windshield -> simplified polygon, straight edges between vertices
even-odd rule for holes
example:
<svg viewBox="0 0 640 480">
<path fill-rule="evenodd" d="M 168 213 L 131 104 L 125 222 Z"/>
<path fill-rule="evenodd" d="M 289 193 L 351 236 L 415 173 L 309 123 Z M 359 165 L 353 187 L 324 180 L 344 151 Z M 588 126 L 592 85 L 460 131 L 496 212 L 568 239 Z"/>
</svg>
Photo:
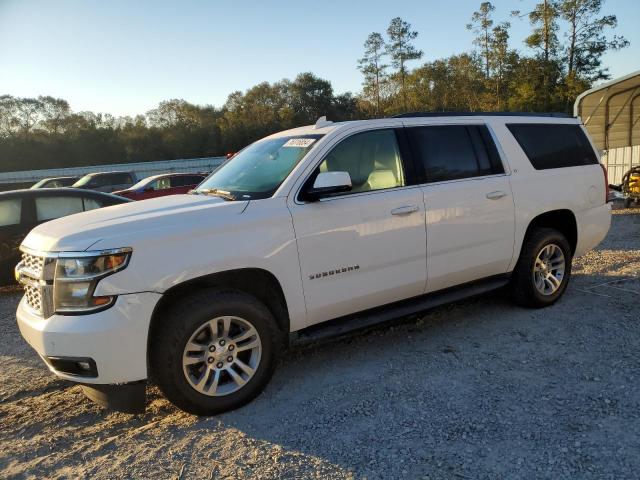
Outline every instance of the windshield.
<svg viewBox="0 0 640 480">
<path fill-rule="evenodd" d="M 227 199 L 257 199 L 270 197 L 298 163 L 308 152 L 322 135 L 302 135 L 282 137 L 260 140 L 248 146 L 214 172 L 196 189 L 194 193 L 226 194 Z"/>
<path fill-rule="evenodd" d="M 75 187 L 81 187 L 85 186 L 92 180 L 93 176 L 89 175 L 87 175 L 83 177 L 71 186 Z"/>
<path fill-rule="evenodd" d="M 128 187 L 128 190 L 135 190 L 139 188 L 143 187 L 152 182 L 155 177 L 146 177 L 136 183 L 130 187 Z"/>
</svg>

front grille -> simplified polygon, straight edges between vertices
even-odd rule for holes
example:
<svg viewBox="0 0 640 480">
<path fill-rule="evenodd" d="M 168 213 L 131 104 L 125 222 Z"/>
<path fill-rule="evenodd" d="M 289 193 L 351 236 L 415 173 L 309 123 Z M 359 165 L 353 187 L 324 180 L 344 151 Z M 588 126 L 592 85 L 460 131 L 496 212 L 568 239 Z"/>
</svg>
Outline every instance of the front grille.
<svg viewBox="0 0 640 480">
<path fill-rule="evenodd" d="M 17 277 L 24 287 L 26 304 L 35 312 L 45 318 L 50 317 L 53 313 L 53 280 L 55 265 L 55 257 L 38 256 L 23 251 L 22 260 L 16 267 Z"/>
<path fill-rule="evenodd" d="M 43 313 L 42 304 L 42 297 L 41 288 L 36 287 L 31 285 L 24 285 L 25 295 L 27 304 L 35 311 L 41 314 Z"/>
<path fill-rule="evenodd" d="M 33 255 L 26 253 L 22 253 L 22 264 L 27 271 L 35 278 L 41 278 L 44 269 L 45 261 L 45 257 L 41 257 Z"/>
</svg>

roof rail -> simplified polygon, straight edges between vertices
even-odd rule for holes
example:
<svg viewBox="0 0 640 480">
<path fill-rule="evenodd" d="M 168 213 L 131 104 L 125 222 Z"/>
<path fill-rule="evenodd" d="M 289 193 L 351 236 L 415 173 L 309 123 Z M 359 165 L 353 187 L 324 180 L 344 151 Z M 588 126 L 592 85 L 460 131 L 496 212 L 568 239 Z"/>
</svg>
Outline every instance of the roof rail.
<svg viewBox="0 0 640 480">
<path fill-rule="evenodd" d="M 570 118 L 574 118 L 567 114 L 562 112 L 546 112 L 542 113 L 534 112 L 497 112 L 492 112 L 411 112 L 394 115 L 392 118 L 428 117 L 439 117 L 462 116 L 514 116 L 537 117 Z"/>
</svg>

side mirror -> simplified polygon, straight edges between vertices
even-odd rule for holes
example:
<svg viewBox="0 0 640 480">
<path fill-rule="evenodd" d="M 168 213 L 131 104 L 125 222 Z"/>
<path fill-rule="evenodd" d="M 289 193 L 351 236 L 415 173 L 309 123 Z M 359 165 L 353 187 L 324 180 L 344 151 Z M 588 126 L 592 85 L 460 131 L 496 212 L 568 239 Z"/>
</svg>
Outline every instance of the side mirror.
<svg viewBox="0 0 640 480">
<path fill-rule="evenodd" d="M 349 192 L 352 188 L 352 183 L 349 173 L 344 171 L 337 171 L 333 172 L 322 172 L 318 174 L 314 182 L 313 186 L 305 191 L 304 200 L 311 201 L 316 201 L 323 197 L 338 193 Z"/>
</svg>

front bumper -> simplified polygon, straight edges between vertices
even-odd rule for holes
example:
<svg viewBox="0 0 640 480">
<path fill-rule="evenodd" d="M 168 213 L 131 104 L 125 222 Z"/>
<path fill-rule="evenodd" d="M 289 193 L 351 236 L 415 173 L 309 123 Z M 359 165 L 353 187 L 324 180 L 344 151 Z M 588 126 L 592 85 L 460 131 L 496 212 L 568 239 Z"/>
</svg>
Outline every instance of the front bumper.
<svg viewBox="0 0 640 480">
<path fill-rule="evenodd" d="M 46 361 L 51 371 L 61 378 L 84 384 L 109 385 L 144 381 L 147 377 L 147 339 L 152 312 L 161 296 L 161 294 L 146 292 L 119 296 L 112 307 L 100 312 L 84 315 L 53 315 L 45 320 L 28 306 L 23 298 L 18 306 L 17 315 L 18 326 L 23 337 L 40 356 L 50 358 L 80 358 L 94 360 L 98 375 L 88 377 L 59 371 L 55 368 L 56 362 Z"/>
</svg>

